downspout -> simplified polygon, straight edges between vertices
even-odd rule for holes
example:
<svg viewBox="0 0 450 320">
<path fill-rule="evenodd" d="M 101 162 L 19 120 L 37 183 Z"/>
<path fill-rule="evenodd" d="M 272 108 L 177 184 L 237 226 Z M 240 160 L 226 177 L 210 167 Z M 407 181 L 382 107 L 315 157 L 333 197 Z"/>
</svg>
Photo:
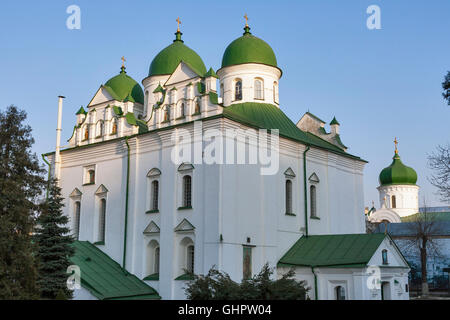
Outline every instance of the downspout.
<svg viewBox="0 0 450 320">
<path fill-rule="evenodd" d="M 51 171 L 51 165 L 46 159 L 44 154 L 41 154 L 43 160 L 48 166 L 48 173 L 47 182 L 48 184 L 46 194 L 46 199 L 48 199 L 49 191 L 49 186 Z"/>
<path fill-rule="evenodd" d="M 314 276 L 314 284 L 315 296 L 315 300 L 318 300 L 318 289 L 317 280 L 317 276 L 314 270 L 314 268 L 312 265 L 311 269 Z"/>
<path fill-rule="evenodd" d="M 304 207 L 305 227 L 305 234 L 307 238 L 308 236 L 308 219 L 307 215 L 308 210 L 307 193 L 307 188 L 306 169 L 306 153 L 310 150 L 310 146 L 307 146 L 304 152 L 303 153 L 303 168 L 304 188 Z"/>
<path fill-rule="evenodd" d="M 129 136 L 125 137 L 125 141 L 127 148 L 127 167 L 126 194 L 125 205 L 124 236 L 124 244 L 123 257 L 122 268 L 126 270 L 125 268 L 126 262 L 126 258 L 127 238 L 127 233 L 128 213 L 128 209 L 129 189 L 129 181 L 130 161 L 130 147 L 128 142 Z"/>
</svg>

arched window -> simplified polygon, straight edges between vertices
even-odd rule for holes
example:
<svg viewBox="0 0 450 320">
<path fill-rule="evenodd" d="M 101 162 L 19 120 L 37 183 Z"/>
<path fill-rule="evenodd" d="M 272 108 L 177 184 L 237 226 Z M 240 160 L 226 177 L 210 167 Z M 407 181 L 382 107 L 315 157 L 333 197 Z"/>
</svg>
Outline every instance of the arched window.
<svg viewBox="0 0 450 320">
<path fill-rule="evenodd" d="M 86 125 L 85 128 L 84 136 L 84 140 L 88 140 L 89 138 L 89 125 Z"/>
<path fill-rule="evenodd" d="M 195 105 L 194 114 L 200 114 L 201 110 L 200 105 L 200 100 L 198 97 L 195 101 Z"/>
<path fill-rule="evenodd" d="M 293 213 L 292 206 L 292 181 L 290 180 L 286 180 L 285 192 L 286 202 L 286 213 Z"/>
<path fill-rule="evenodd" d="M 155 249 L 154 256 L 154 268 L 153 273 L 159 273 L 160 267 L 160 247 L 156 247 Z"/>
<path fill-rule="evenodd" d="M 185 107 L 184 103 L 181 103 L 180 108 L 180 117 L 184 117 L 185 115 Z"/>
<path fill-rule="evenodd" d="M 101 242 L 105 242 L 105 234 L 106 210 L 106 198 L 105 200 L 104 198 L 100 200 L 99 225 L 99 234 L 98 241 Z"/>
<path fill-rule="evenodd" d="M 88 183 L 90 184 L 94 184 L 95 182 L 95 170 L 92 169 L 88 171 Z"/>
<path fill-rule="evenodd" d="M 192 205 L 192 185 L 191 176 L 187 175 L 183 177 L 183 207 L 191 207 Z"/>
<path fill-rule="evenodd" d="M 115 117 L 112 121 L 112 125 L 111 134 L 116 134 L 117 132 L 117 120 Z"/>
<path fill-rule="evenodd" d="M 392 201 L 391 206 L 392 208 L 396 208 L 396 197 L 394 194 L 392 197 Z"/>
<path fill-rule="evenodd" d="M 254 95 L 255 99 L 262 100 L 264 99 L 264 84 L 262 79 L 255 79 L 254 82 Z"/>
<path fill-rule="evenodd" d="M 187 261 L 186 269 L 188 272 L 189 273 L 194 273 L 194 251 L 195 253 L 194 245 L 189 245 L 187 248 L 187 257 L 186 261 Z"/>
<path fill-rule="evenodd" d="M 220 85 L 220 95 L 223 99 L 224 95 L 224 85 L 222 82 Z"/>
<path fill-rule="evenodd" d="M 273 85 L 273 98 L 274 102 L 278 103 L 278 86 L 277 82 L 274 82 Z"/>
<path fill-rule="evenodd" d="M 345 293 L 345 288 L 341 286 L 336 286 L 335 289 L 336 300 L 346 300 Z"/>
<path fill-rule="evenodd" d="M 383 265 L 387 265 L 388 263 L 388 252 L 385 248 L 383 251 L 382 249 L 382 263 Z"/>
<path fill-rule="evenodd" d="M 101 137 L 103 134 L 103 120 L 102 122 L 101 120 L 97 122 L 97 129 L 96 127 L 97 133 L 97 137 Z"/>
<path fill-rule="evenodd" d="M 153 180 L 151 186 L 151 210 L 158 210 L 159 185 L 159 181 L 157 180 Z"/>
<path fill-rule="evenodd" d="M 170 111 L 169 106 L 165 106 L 164 111 L 164 115 L 163 122 L 168 122 L 170 119 Z"/>
<path fill-rule="evenodd" d="M 313 184 L 311 187 L 310 185 L 310 216 L 313 217 L 317 217 L 317 209 L 316 188 Z"/>
<path fill-rule="evenodd" d="M 239 78 L 235 83 L 235 100 L 242 100 L 242 82 Z"/>
<path fill-rule="evenodd" d="M 81 205 L 80 201 L 76 201 L 74 204 L 74 237 L 77 241 L 79 238 L 80 220 L 80 209 Z"/>
<path fill-rule="evenodd" d="M 145 260 L 146 258 L 145 272 L 147 276 L 152 275 L 159 273 L 160 267 L 160 248 L 159 244 L 157 240 L 151 240 L 148 244 L 146 248 L 146 255 Z"/>
</svg>

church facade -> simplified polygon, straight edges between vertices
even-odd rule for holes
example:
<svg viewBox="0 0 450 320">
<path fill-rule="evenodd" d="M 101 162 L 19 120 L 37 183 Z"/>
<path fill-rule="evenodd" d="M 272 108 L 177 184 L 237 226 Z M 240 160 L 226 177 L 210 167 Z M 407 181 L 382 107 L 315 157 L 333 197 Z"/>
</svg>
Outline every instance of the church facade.
<svg viewBox="0 0 450 320">
<path fill-rule="evenodd" d="M 207 69 L 199 55 L 183 43 L 181 30 L 175 32 L 175 40 L 153 59 L 142 87 L 126 73 L 124 63 L 119 74 L 101 85 L 86 108 L 80 108 L 76 114 L 76 122 L 67 148 L 46 154 L 53 175 L 58 178 L 66 204 L 64 210 L 70 218 L 70 227 L 78 242 L 74 264 L 80 264 L 82 289 L 75 290 L 75 299 L 104 299 L 142 297 L 184 299 L 184 288 L 194 274 L 206 274 L 211 267 L 227 272 L 233 280 L 240 281 L 258 273 L 266 262 L 280 274 L 291 268 L 295 269 L 297 278 L 309 282 L 311 299 L 408 299 L 407 278 L 409 266 L 387 235 L 366 235 L 363 211 L 363 171 L 366 161 L 348 153 L 339 136 L 339 123 L 334 118 L 327 133 L 324 122 L 308 111 L 296 125 L 284 114 L 280 105 L 279 86 L 282 73 L 273 50 L 266 42 L 254 36 L 246 24 L 243 35 L 226 47 L 220 70 Z M 114 275 L 123 277 L 123 288 L 117 289 Z M 251 151 L 254 146 L 260 152 L 252 161 Z M 243 150 L 246 156 L 237 161 Z"/>
</svg>

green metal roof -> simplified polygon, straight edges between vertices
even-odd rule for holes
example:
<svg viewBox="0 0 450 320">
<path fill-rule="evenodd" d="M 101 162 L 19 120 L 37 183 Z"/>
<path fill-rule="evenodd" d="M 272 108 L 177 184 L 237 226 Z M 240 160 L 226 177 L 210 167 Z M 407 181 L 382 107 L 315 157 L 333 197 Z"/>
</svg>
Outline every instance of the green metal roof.
<svg viewBox="0 0 450 320">
<path fill-rule="evenodd" d="M 76 113 L 76 115 L 82 114 L 86 115 L 87 113 L 83 107 L 82 105 L 80 108 Z"/>
<path fill-rule="evenodd" d="M 279 261 L 279 265 L 321 267 L 365 267 L 369 262 L 375 252 L 387 235 L 380 233 L 375 234 L 353 234 L 331 235 L 318 235 L 304 236 L 299 239 Z"/>
<path fill-rule="evenodd" d="M 182 32 L 175 33 L 176 37 L 173 43 L 165 48 L 157 54 L 151 63 L 149 70 L 149 76 L 160 75 L 169 75 L 173 73 L 181 61 L 188 65 L 192 70 L 202 77 L 207 71 L 203 61 L 196 52 L 185 45 L 181 39 Z"/>
<path fill-rule="evenodd" d="M 428 211 L 427 216 L 430 220 L 431 221 L 450 221 L 450 212 L 429 212 Z M 423 213 L 417 213 L 412 215 L 404 217 L 401 217 L 401 221 L 404 222 L 413 222 L 417 220 L 418 219 L 423 219 L 424 215 Z"/>
<path fill-rule="evenodd" d="M 394 156 L 393 161 L 390 166 L 383 169 L 379 175 L 379 179 L 380 185 L 397 185 L 395 184 L 404 185 L 415 185 L 417 181 L 417 174 L 415 170 L 403 164 L 397 152 Z"/>
<path fill-rule="evenodd" d="M 116 262 L 90 242 L 86 241 L 75 241 L 73 245 L 75 249 L 75 254 L 70 258 L 72 264 L 80 266 L 81 274 L 81 285 L 92 293 L 97 298 L 103 300 L 123 300 L 138 299 L 142 300 L 153 299 L 161 299 L 156 291 L 134 275 L 129 273 Z"/>
<path fill-rule="evenodd" d="M 232 105 L 224 108 L 223 115 L 228 118 L 254 127 L 266 129 L 278 129 L 280 136 L 298 141 L 303 143 L 332 151 L 350 157 L 363 161 L 362 159 L 347 153 L 340 148 L 310 133 L 303 131 L 299 128 L 285 115 L 281 109 L 276 106 L 271 104 L 249 102 L 247 103 L 241 103 Z"/>
<path fill-rule="evenodd" d="M 126 101 L 137 102 L 143 104 L 144 102 L 144 96 L 143 91 L 140 85 L 132 78 L 127 75 L 125 71 L 125 67 L 122 67 L 120 74 L 114 77 L 107 81 L 103 87 L 108 91 L 115 100 L 120 101 Z"/>
<path fill-rule="evenodd" d="M 212 66 L 205 75 L 204 77 L 206 78 L 207 77 L 212 77 L 219 78 L 216 73 L 212 68 Z"/>
<path fill-rule="evenodd" d="M 252 35 L 249 27 L 244 27 L 245 31 L 243 35 L 232 42 L 225 50 L 222 60 L 222 68 L 233 65 L 248 63 L 258 63 L 277 67 L 277 60 L 275 54 L 270 45 L 261 39 Z"/>
<path fill-rule="evenodd" d="M 339 125 L 340 125 L 338 121 L 337 121 L 335 117 L 333 117 L 332 122 L 331 120 L 330 125 L 336 125 L 334 124 Z"/>
</svg>

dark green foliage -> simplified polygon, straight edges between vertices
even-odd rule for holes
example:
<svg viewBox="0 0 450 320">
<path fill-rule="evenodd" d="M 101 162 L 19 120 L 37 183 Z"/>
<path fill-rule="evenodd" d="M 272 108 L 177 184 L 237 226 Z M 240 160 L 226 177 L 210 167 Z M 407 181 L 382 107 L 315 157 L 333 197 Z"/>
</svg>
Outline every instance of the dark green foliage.
<svg viewBox="0 0 450 320">
<path fill-rule="evenodd" d="M 66 282 L 69 275 L 65 272 L 70 264 L 69 258 L 74 254 L 74 248 L 69 245 L 73 243 L 73 237 L 69 234 L 70 230 L 67 226 L 69 218 L 62 213 L 63 201 L 60 189 L 54 179 L 49 182 L 49 195 L 47 200 L 42 206 L 42 211 L 37 220 L 37 226 L 34 240 L 38 247 L 36 256 L 38 260 L 38 283 L 42 298 L 47 299 L 51 299 L 72 298 L 72 292 L 67 287 Z"/>
<path fill-rule="evenodd" d="M 15 106 L 10 106 L 4 113 L 0 111 L 0 299 L 32 299 L 38 297 L 38 292 L 36 286 L 36 271 L 31 238 L 34 222 L 34 214 L 39 210 L 38 199 L 44 186 L 42 175 L 44 171 L 39 165 L 36 155 L 31 153 L 31 147 L 34 142 L 31 133 L 31 128 L 23 123 L 26 118 L 26 112 L 18 110 Z"/>
<path fill-rule="evenodd" d="M 188 299 L 193 300 L 305 300 L 309 289 L 304 281 L 297 281 L 293 278 L 295 273 L 292 269 L 277 280 L 271 280 L 274 271 L 266 263 L 259 274 L 248 280 L 243 280 L 240 284 L 233 281 L 227 273 L 221 272 L 214 268 L 210 269 L 206 276 L 195 275 L 193 280 L 189 283 L 185 290 Z"/>
<path fill-rule="evenodd" d="M 450 71 L 448 71 L 447 75 L 446 75 L 443 84 L 442 82 L 442 87 L 444 91 L 442 94 L 445 100 L 447 100 L 449 106 L 450 104 Z"/>
</svg>

